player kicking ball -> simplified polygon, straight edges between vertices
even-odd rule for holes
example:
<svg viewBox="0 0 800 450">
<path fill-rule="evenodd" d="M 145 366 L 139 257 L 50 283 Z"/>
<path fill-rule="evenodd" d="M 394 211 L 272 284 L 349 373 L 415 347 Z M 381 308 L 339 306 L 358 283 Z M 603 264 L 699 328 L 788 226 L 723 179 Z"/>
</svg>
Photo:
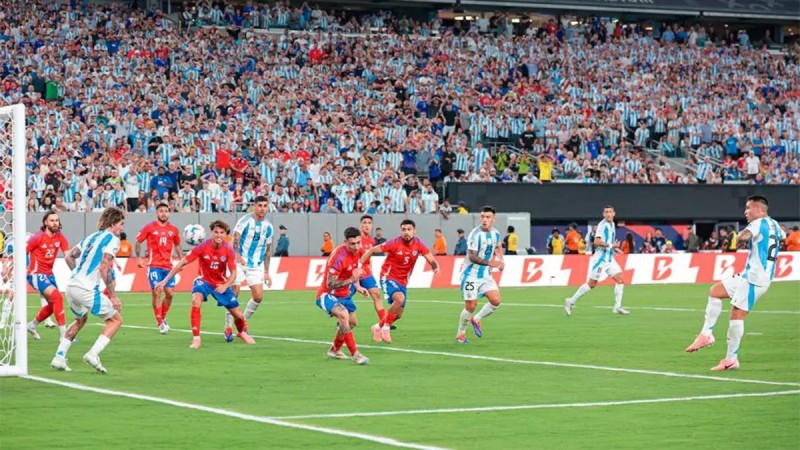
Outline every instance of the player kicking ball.
<svg viewBox="0 0 800 450">
<path fill-rule="evenodd" d="M 169 273 L 164 280 L 156 285 L 156 291 L 161 292 L 173 277 L 194 260 L 198 261 L 200 275 L 194 282 L 192 290 L 192 302 L 190 318 L 193 338 L 190 348 L 196 349 L 201 347 L 200 329 L 201 321 L 201 305 L 207 300 L 209 296 L 214 298 L 219 306 L 226 308 L 233 316 L 235 325 L 238 331 L 237 337 L 247 344 L 255 344 L 254 339 L 246 332 L 246 321 L 231 287 L 236 278 L 235 254 L 232 247 L 224 241 L 230 229 L 227 223 L 218 220 L 210 223 L 211 238 L 194 247 Z"/>
<path fill-rule="evenodd" d="M 744 321 L 759 299 L 767 292 L 775 273 L 775 266 L 781 242 L 785 239 L 785 235 L 778 222 L 768 216 L 768 200 L 762 196 L 750 196 L 746 202 L 745 215 L 748 225 L 739 236 L 739 241 L 750 241 L 750 246 L 745 271 L 715 284 L 710 288 L 704 323 L 700 334 L 685 351 L 694 352 L 714 344 L 713 329 L 722 310 L 722 298 L 729 298 L 732 306 L 727 337 L 727 356 L 709 370 L 717 371 L 734 370 L 741 368 L 738 358 L 739 348 L 744 332 Z"/>
<path fill-rule="evenodd" d="M 603 215 L 604 219 L 598 224 L 593 245 L 595 250 L 590 260 L 590 270 L 588 282 L 581 285 L 574 295 L 570 298 L 566 299 L 564 308 L 567 316 L 570 316 L 577 300 L 595 287 L 604 272 L 615 281 L 614 296 L 614 306 L 612 311 L 616 314 L 628 315 L 629 311 L 622 307 L 622 301 L 624 286 L 624 281 L 621 268 L 614 259 L 615 253 L 619 253 L 619 244 L 616 240 L 616 233 L 614 221 L 615 215 L 614 206 L 604 206 Z"/>
<path fill-rule="evenodd" d="M 357 364 L 364 365 L 368 363 L 369 359 L 358 351 L 352 329 L 357 325 L 356 306 L 352 298 L 356 291 L 366 296 L 369 292 L 357 283 L 363 274 L 359 267 L 359 258 L 362 254 L 361 245 L 361 232 L 353 227 L 348 227 L 344 232 L 345 242 L 334 249 L 326 263 L 325 276 L 316 296 L 316 305 L 330 316 L 336 318 L 338 322 L 338 328 L 331 347 L 326 355 L 334 359 L 348 359 L 347 355 L 341 351 L 341 346 L 346 345 L 351 355 L 351 359 Z"/>
<path fill-rule="evenodd" d="M 53 270 L 54 263 L 59 252 L 65 252 L 69 250 L 69 245 L 67 239 L 61 232 L 61 224 L 58 214 L 54 211 L 49 211 L 43 216 L 40 230 L 28 239 L 26 249 L 30 261 L 27 273 L 27 280 L 30 286 L 40 293 L 45 303 L 32 321 L 27 324 L 27 330 L 35 340 L 39 340 L 40 336 L 36 329 L 39 323 L 44 322 L 46 327 L 51 316 L 55 316 L 61 339 L 66 335 L 66 323 L 63 298 L 58 288 Z"/>
<path fill-rule="evenodd" d="M 472 230 L 467 238 L 468 259 L 464 266 L 461 279 L 461 290 L 465 305 L 460 315 L 456 338 L 457 342 L 464 343 L 468 342 L 466 335 L 467 325 L 472 324 L 475 335 L 479 338 L 483 337 L 482 320 L 496 311 L 500 304 L 500 295 L 499 288 L 491 274 L 491 269 L 496 268 L 501 271 L 505 268 L 502 253 L 502 240 L 500 232 L 493 227 L 495 219 L 495 209 L 489 206 L 484 206 L 481 211 L 480 216 L 481 225 Z M 486 297 L 487 302 L 477 314 L 473 316 L 479 297 Z"/>
</svg>

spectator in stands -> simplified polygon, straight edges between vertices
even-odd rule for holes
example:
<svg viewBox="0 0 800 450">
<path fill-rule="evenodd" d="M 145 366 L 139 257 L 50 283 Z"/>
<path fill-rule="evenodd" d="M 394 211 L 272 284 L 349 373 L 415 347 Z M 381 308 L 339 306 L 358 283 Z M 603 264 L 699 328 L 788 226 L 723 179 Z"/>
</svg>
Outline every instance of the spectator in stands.
<svg viewBox="0 0 800 450">
<path fill-rule="evenodd" d="M 696 234 L 693 227 L 688 227 L 687 231 L 688 233 L 686 238 L 684 241 L 684 246 L 687 252 L 692 253 L 699 251 L 700 245 L 700 239 Z"/>
<path fill-rule="evenodd" d="M 447 255 L 447 244 L 441 229 L 437 228 L 434 231 L 434 241 L 432 249 L 434 255 L 440 255 L 442 256 Z"/>
<path fill-rule="evenodd" d="M 625 254 L 636 253 L 635 245 L 633 235 L 632 233 L 628 232 L 625 237 L 625 239 L 620 246 L 620 250 Z"/>
<path fill-rule="evenodd" d="M 548 240 L 547 244 L 548 254 L 559 255 L 564 253 L 564 238 L 560 234 L 559 230 L 557 229 L 553 229 L 552 233 Z"/>
<path fill-rule="evenodd" d="M 330 255 L 334 247 L 332 239 L 330 233 L 326 231 L 323 234 L 323 242 L 321 248 L 321 254 L 326 257 Z"/>
<path fill-rule="evenodd" d="M 663 252 L 666 245 L 667 239 L 664 237 L 663 232 L 660 228 L 655 228 L 655 235 L 652 237 L 651 244 L 656 250 L 658 252 Z"/>
<path fill-rule="evenodd" d="M 664 249 L 660 252 L 663 253 L 675 253 L 676 251 L 671 240 L 667 240 Z"/>
<path fill-rule="evenodd" d="M 719 249 L 720 242 L 718 235 L 716 231 L 712 231 L 709 237 L 705 242 L 703 248 L 705 250 L 715 250 Z"/>
<path fill-rule="evenodd" d="M 467 251 L 467 242 L 464 233 L 463 229 L 459 228 L 457 230 L 458 238 L 454 250 L 454 255 L 458 256 L 462 256 L 466 255 Z"/>
<path fill-rule="evenodd" d="M 273 256 L 282 257 L 289 257 L 289 239 L 287 235 L 287 229 L 282 223 L 279 227 L 280 235 L 277 242 L 275 251 Z"/>
</svg>

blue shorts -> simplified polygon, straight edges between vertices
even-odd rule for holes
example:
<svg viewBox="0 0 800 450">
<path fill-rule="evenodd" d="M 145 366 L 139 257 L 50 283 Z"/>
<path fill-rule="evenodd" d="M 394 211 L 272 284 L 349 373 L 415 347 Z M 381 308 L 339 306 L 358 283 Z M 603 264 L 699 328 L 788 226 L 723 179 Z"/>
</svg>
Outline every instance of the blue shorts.
<svg viewBox="0 0 800 450">
<path fill-rule="evenodd" d="M 330 315 L 333 308 L 338 304 L 340 304 L 346 308 L 349 313 L 355 312 L 357 308 L 352 298 L 353 289 L 351 289 L 351 297 L 344 298 L 340 298 L 328 293 L 324 294 L 316 299 L 316 305 L 321 309 Z"/>
<path fill-rule="evenodd" d="M 33 274 L 27 275 L 27 280 L 29 284 L 32 288 L 37 290 L 42 296 L 48 288 L 53 287 L 58 290 L 55 275 Z"/>
<path fill-rule="evenodd" d="M 192 290 L 192 294 L 198 293 L 203 296 L 203 301 L 207 301 L 209 296 L 213 297 L 217 302 L 218 305 L 230 310 L 239 307 L 238 301 L 232 289 L 228 288 L 223 294 L 216 292 L 215 288 L 200 278 L 199 278 L 194 281 Z"/>
<path fill-rule="evenodd" d="M 161 268 L 148 268 L 148 279 L 150 286 L 151 290 L 153 290 L 157 284 L 164 280 L 168 274 L 169 274 L 170 270 Z M 167 288 L 174 288 L 176 281 L 176 277 L 172 277 L 165 286 Z"/>
<path fill-rule="evenodd" d="M 369 290 L 376 288 L 378 288 L 378 285 L 373 275 L 369 275 L 359 280 L 359 284 L 366 289 Z"/>
<path fill-rule="evenodd" d="M 403 302 L 401 306 L 404 308 L 406 303 L 407 297 L 407 287 L 393 280 L 385 279 L 381 280 L 382 288 L 386 300 L 390 305 L 394 303 L 393 296 L 396 293 L 401 293 L 403 296 Z"/>
</svg>

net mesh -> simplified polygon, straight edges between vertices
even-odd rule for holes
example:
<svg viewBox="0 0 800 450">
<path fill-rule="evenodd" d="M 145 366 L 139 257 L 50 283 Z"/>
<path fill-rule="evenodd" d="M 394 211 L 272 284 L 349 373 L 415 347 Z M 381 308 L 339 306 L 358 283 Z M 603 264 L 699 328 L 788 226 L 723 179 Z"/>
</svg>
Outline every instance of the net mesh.
<svg viewBox="0 0 800 450">
<path fill-rule="evenodd" d="M 16 346 L 15 329 L 25 324 L 15 323 L 14 302 L 14 287 L 17 281 L 14 277 L 13 245 L 14 225 L 12 218 L 12 153 L 13 143 L 12 116 L 7 112 L 0 111 L 0 153 L 2 157 L 0 161 L 0 320 L 0 366 L 13 366 Z M 23 284 L 26 280 L 20 280 Z"/>
</svg>

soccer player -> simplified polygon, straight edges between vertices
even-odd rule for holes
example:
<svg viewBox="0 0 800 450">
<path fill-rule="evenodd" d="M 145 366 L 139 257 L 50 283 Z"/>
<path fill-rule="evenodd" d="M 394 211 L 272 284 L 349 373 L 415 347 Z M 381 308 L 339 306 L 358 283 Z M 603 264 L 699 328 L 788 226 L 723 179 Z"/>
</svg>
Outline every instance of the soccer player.
<svg viewBox="0 0 800 450">
<path fill-rule="evenodd" d="M 467 343 L 466 332 L 467 325 L 471 324 L 477 337 L 482 338 L 482 319 L 494 313 L 500 304 L 500 295 L 499 288 L 491 274 L 492 268 L 504 270 L 504 263 L 502 253 L 502 246 L 503 242 L 499 231 L 493 227 L 495 219 L 495 210 L 490 206 L 484 206 L 481 211 L 480 216 L 481 225 L 473 229 L 467 239 L 468 257 L 463 269 L 461 280 L 461 293 L 466 305 L 460 314 L 456 342 Z M 475 316 L 472 315 L 476 308 L 479 297 L 486 297 L 487 302 Z"/>
<path fill-rule="evenodd" d="M 175 280 L 173 279 L 165 286 L 163 300 L 161 295 L 155 291 L 155 286 L 162 281 L 172 268 L 172 257 L 175 253 L 180 260 L 183 256 L 180 247 L 180 234 L 177 228 L 169 222 L 170 209 L 167 203 L 158 203 L 156 211 L 156 220 L 145 225 L 139 232 L 136 238 L 135 253 L 140 268 L 148 267 L 148 279 L 152 292 L 152 307 L 160 334 L 167 334 L 170 328 L 166 320 L 167 314 L 170 309 L 174 294 Z M 147 253 L 149 257 L 147 263 L 141 255 L 142 242 L 147 241 Z"/>
<path fill-rule="evenodd" d="M 325 276 L 316 295 L 316 305 L 338 321 L 338 326 L 333 343 L 327 354 L 330 358 L 339 359 L 347 359 L 346 355 L 341 350 L 342 345 L 346 345 L 351 354 L 352 361 L 360 365 L 366 365 L 370 360 L 358 351 L 352 329 L 357 325 L 356 306 L 352 299 L 352 295 L 357 291 L 366 296 L 369 292 L 357 283 L 363 275 L 362 270 L 358 267 L 360 263 L 359 258 L 363 253 L 361 246 L 361 232 L 353 227 L 349 227 L 344 231 L 345 242 L 334 249 L 326 264 L 325 271 Z"/>
<path fill-rule="evenodd" d="M 744 333 L 744 321 L 748 313 L 752 310 L 759 298 L 766 293 L 775 274 L 775 266 L 781 242 L 786 237 L 778 222 L 768 216 L 768 200 L 762 196 L 751 196 L 747 200 L 744 214 L 748 224 L 744 231 L 737 237 L 741 241 L 749 241 L 750 245 L 745 271 L 715 284 L 710 288 L 704 323 L 700 334 L 685 351 L 694 352 L 714 344 L 713 329 L 722 310 L 722 298 L 730 298 L 731 307 L 727 339 L 727 355 L 711 371 L 737 370 L 740 366 L 738 355 L 740 343 Z"/>
<path fill-rule="evenodd" d="M 407 288 L 408 280 L 418 258 L 421 254 L 430 265 L 436 276 L 440 271 L 439 265 L 427 247 L 419 238 L 415 237 L 415 222 L 409 219 L 401 221 L 401 235 L 374 247 L 365 252 L 359 261 L 362 265 L 375 253 L 381 252 L 387 255 L 382 266 L 380 276 L 384 295 L 391 308 L 377 325 L 372 328 L 375 339 L 375 329 L 378 328 L 381 340 L 388 343 L 392 342 L 390 328 L 394 321 L 402 314 L 407 298 Z"/>
<path fill-rule="evenodd" d="M 120 244 L 119 236 L 124 226 L 125 213 L 120 208 L 112 207 L 104 210 L 99 220 L 98 231 L 87 236 L 65 255 L 68 266 L 75 267 L 66 288 L 66 295 L 70 308 L 76 317 L 61 340 L 55 355 L 51 361 L 51 366 L 59 370 L 70 371 L 66 358 L 69 349 L 75 338 L 87 321 L 89 312 L 105 321 L 105 326 L 93 346 L 84 356 L 82 360 L 104 375 L 107 371 L 98 357 L 122 325 L 122 318 L 120 314 L 121 305 L 115 291 L 115 282 L 112 277 L 114 260 Z M 106 295 L 101 288 L 101 282 L 105 283 L 110 296 Z"/>
<path fill-rule="evenodd" d="M 61 339 L 65 336 L 66 330 L 63 298 L 57 286 L 53 270 L 54 263 L 59 252 L 65 252 L 69 250 L 69 245 L 67 239 L 61 232 L 61 224 L 58 214 L 51 210 L 43 216 L 40 231 L 31 236 L 28 240 L 26 249 L 29 259 L 29 265 L 27 273 L 27 280 L 30 286 L 37 290 L 47 302 L 40 310 L 33 320 L 27 324 L 27 329 L 34 339 L 39 340 L 40 336 L 37 331 L 38 324 L 53 315 L 56 317 Z"/>
<path fill-rule="evenodd" d="M 193 338 L 190 348 L 196 349 L 201 347 L 200 329 L 201 321 L 201 305 L 211 296 L 216 300 L 218 305 L 226 308 L 232 315 L 238 332 L 236 336 L 247 344 L 256 343 L 246 330 L 246 322 L 235 295 L 230 286 L 234 283 L 237 275 L 234 249 L 224 241 L 230 230 L 228 224 L 221 220 L 217 220 L 210 223 L 211 238 L 194 247 L 167 275 L 155 288 L 159 292 L 164 289 L 172 278 L 191 262 L 198 260 L 200 276 L 194 281 L 192 292 L 192 302 L 190 319 L 191 323 Z"/>
<path fill-rule="evenodd" d="M 269 272 L 272 239 L 274 231 L 273 226 L 266 217 L 268 209 L 268 198 L 264 196 L 257 196 L 253 203 L 253 213 L 246 215 L 239 219 L 234 228 L 233 247 L 236 254 L 237 276 L 233 286 L 234 295 L 238 298 L 242 282 L 246 280 L 251 292 L 251 298 L 246 305 L 244 313 L 245 320 L 249 321 L 263 300 L 263 285 L 271 286 L 271 279 Z M 224 333 L 226 342 L 233 342 L 232 330 L 233 324 L 233 316 L 227 311 L 225 318 L 225 326 Z"/>
<path fill-rule="evenodd" d="M 378 316 L 379 322 L 385 318 L 386 312 L 384 308 L 379 287 L 372 273 L 371 264 L 371 259 L 367 259 L 361 267 L 362 273 L 362 277 L 359 281 L 359 285 L 368 291 L 373 303 L 376 312 Z M 366 252 L 375 246 L 376 242 L 372 235 L 373 219 L 371 215 L 363 215 L 360 219 L 361 248 Z M 381 341 L 380 329 L 376 325 L 372 327 L 373 335 L 373 339 L 377 342 Z"/>
<path fill-rule="evenodd" d="M 622 307 L 622 301 L 624 286 L 624 281 L 621 268 L 614 259 L 615 253 L 620 252 L 619 243 L 615 238 L 615 210 L 613 206 L 608 205 L 602 210 L 604 219 L 600 221 L 595 230 L 595 237 L 593 242 L 594 252 L 590 260 L 589 281 L 581 285 L 574 295 L 565 301 L 565 313 L 570 316 L 577 300 L 596 286 L 599 279 L 604 272 L 616 282 L 614 290 L 614 303 L 613 312 L 622 315 L 628 315 L 629 311 Z"/>
</svg>

